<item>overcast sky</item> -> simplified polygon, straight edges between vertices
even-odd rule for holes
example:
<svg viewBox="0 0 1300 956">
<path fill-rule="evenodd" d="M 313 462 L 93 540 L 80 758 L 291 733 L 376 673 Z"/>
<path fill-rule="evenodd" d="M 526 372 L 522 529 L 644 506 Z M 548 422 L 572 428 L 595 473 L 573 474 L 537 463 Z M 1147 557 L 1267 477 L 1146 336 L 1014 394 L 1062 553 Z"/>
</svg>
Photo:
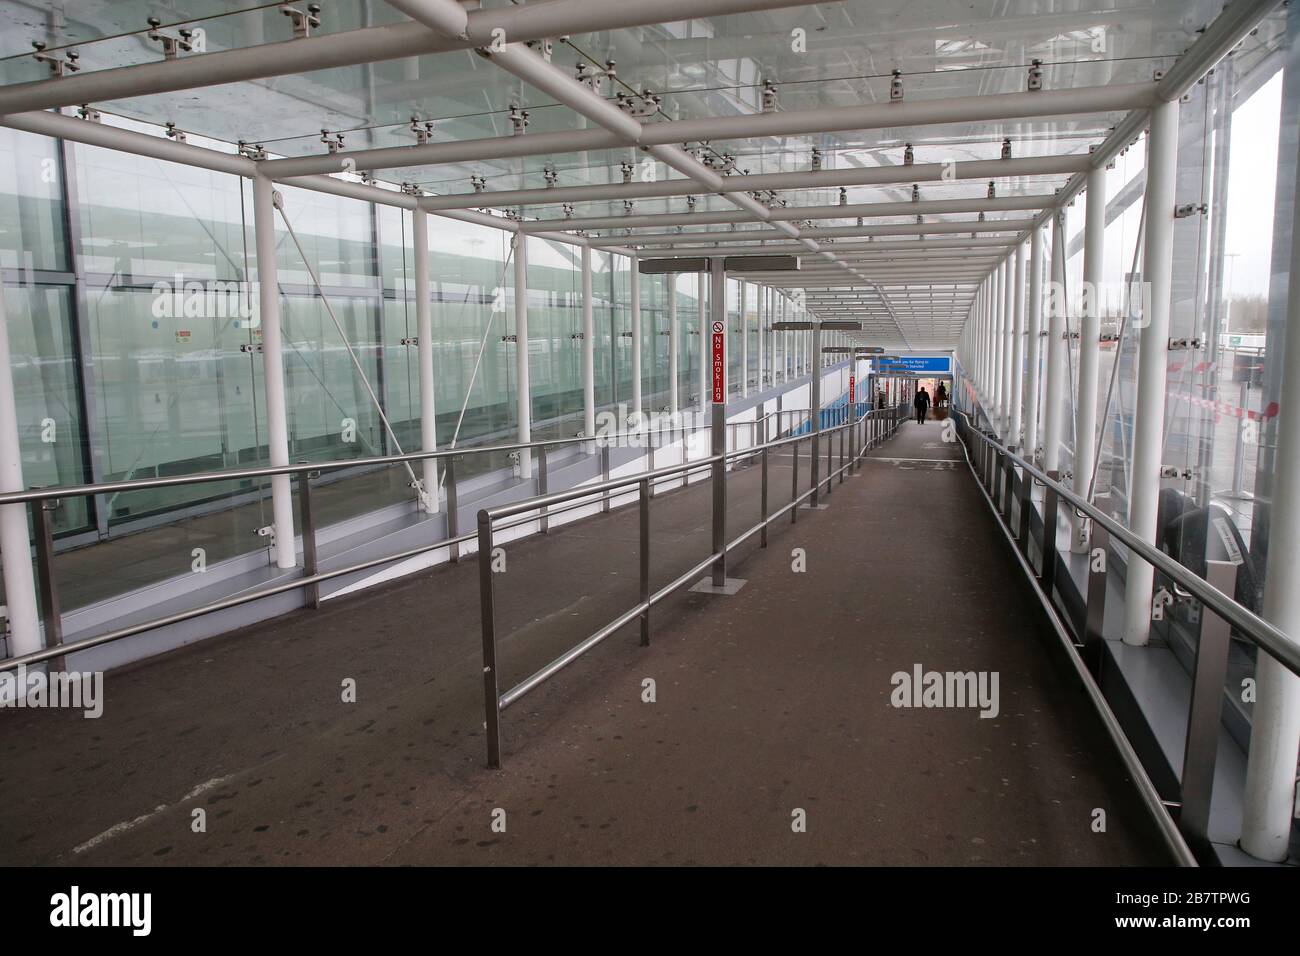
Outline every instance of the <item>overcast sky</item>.
<svg viewBox="0 0 1300 956">
<path fill-rule="evenodd" d="M 1233 118 L 1232 143 L 1229 171 L 1227 231 L 1225 254 L 1238 254 L 1225 260 L 1224 280 L 1231 295 L 1267 295 L 1268 290 L 1280 115 L 1282 76 L 1281 70 L 1236 110 Z"/>
</svg>

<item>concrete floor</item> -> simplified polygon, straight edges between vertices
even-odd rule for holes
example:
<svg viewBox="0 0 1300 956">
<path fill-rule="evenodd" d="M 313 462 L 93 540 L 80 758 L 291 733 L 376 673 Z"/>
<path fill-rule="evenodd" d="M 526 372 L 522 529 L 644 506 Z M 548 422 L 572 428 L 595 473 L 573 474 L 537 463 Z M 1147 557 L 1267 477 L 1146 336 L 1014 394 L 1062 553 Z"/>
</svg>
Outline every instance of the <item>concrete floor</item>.
<svg viewBox="0 0 1300 956">
<path fill-rule="evenodd" d="M 0 711 L 0 862 L 11 864 L 1151 864 L 1167 862 L 1117 758 L 1044 628 L 1039 608 L 940 422 L 908 426 L 831 494 L 828 508 L 773 527 L 769 549 L 744 545 L 731 570 L 748 584 L 734 597 L 682 594 L 654 610 L 652 645 L 641 649 L 635 626 L 619 633 L 504 714 L 504 769 L 485 770 L 477 580 L 474 562 L 447 566 L 105 675 L 106 709 L 99 721 L 60 711 Z M 496 579 L 500 657 L 508 687 L 636 602 L 636 516 L 632 508 L 507 546 L 507 571 Z M 919 663 L 929 670 L 996 670 L 1000 677 L 1000 716 L 983 720 L 971 709 L 894 709 L 890 676 Z M 709 490 L 705 484 L 654 499 L 652 565 L 656 587 L 708 553 Z M 729 476 L 731 530 L 749 526 L 757 515 L 758 470 L 750 467 Z M 788 501 L 789 459 L 772 460 L 773 506 Z M 807 573 L 792 572 L 793 548 L 806 551 Z M 342 703 L 341 686 L 355 679 L 357 703 Z M 656 681 L 656 703 L 641 701 L 645 678 Z M 1092 832 L 1095 809 L 1106 811 L 1106 832 Z M 192 830 L 195 810 L 206 812 L 206 833 Z M 495 810 L 505 811 L 505 833 L 492 830 Z M 797 810 L 806 814 L 806 832 L 791 831 Z"/>
</svg>

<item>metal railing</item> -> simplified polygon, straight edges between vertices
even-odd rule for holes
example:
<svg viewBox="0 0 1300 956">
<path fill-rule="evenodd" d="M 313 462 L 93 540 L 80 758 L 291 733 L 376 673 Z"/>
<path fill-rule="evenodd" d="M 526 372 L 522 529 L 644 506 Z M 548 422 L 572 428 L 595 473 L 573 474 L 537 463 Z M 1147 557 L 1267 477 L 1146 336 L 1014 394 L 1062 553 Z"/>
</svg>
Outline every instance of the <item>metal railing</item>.
<svg viewBox="0 0 1300 956">
<path fill-rule="evenodd" d="M 847 471 L 857 469 L 862 456 L 896 431 L 904 416 L 901 405 L 882 409 L 866 409 L 866 403 L 855 403 L 862 413 L 853 419 L 845 408 L 842 422 L 812 432 L 783 437 L 693 461 L 478 511 L 478 554 L 487 758 L 489 768 L 501 766 L 501 712 L 622 628 L 639 619 L 641 646 L 650 644 L 650 609 L 700 577 L 737 547 L 758 533 L 761 547 L 767 546 L 768 527 L 789 512 L 791 524 L 797 523 L 798 506 L 810 498 L 814 506 L 822 484 L 828 498 L 836 478 L 842 483 Z M 639 602 L 507 691 L 500 690 L 493 562 L 495 533 L 564 508 L 587 507 L 634 488 L 639 509 Z M 714 485 L 714 551 L 657 591 L 650 591 L 650 505 L 655 485 L 667 480 L 685 482 L 692 472 L 710 470 Z M 728 464 L 756 458 L 761 462 L 759 521 L 730 541 L 720 543 L 718 512 L 726 510 L 725 496 L 718 495 Z M 769 510 L 769 460 L 772 450 L 788 448 L 793 452 L 790 502 L 775 510 Z M 824 440 L 827 466 L 823 478 L 813 469 L 813 483 L 807 491 L 799 492 L 799 448 L 807 441 L 816 457 Z"/>
<path fill-rule="evenodd" d="M 711 431 L 709 423 L 694 423 L 607 434 L 319 462 L 311 462 L 154 478 L 41 488 L 0 494 L 0 507 L 26 505 L 32 525 L 39 604 L 45 647 L 41 650 L 0 659 L 0 672 L 41 663 L 60 670 L 67 655 L 300 589 L 307 607 L 319 608 L 321 583 L 446 549 L 451 562 L 459 561 L 461 546 L 478 538 L 476 530 L 464 533 L 459 530 L 456 462 L 470 457 L 528 452 L 534 464 L 538 491 L 546 494 L 550 456 L 557 450 L 588 445 L 599 457 L 602 479 L 609 480 L 611 467 L 610 447 L 625 440 L 650 441 L 646 456 L 653 466 L 656 445 L 688 438 L 695 433 Z M 302 575 L 193 608 L 64 643 L 63 618 L 55 570 L 51 513 L 62 499 L 138 490 L 268 478 L 286 475 L 292 477 L 297 491 L 302 543 Z M 313 480 L 327 473 L 363 472 L 428 460 L 442 462 L 446 492 L 446 536 L 436 541 L 328 571 L 319 569 L 317 531 L 313 510 Z M 809 409 L 785 409 L 748 421 L 726 423 L 729 433 L 790 430 L 810 419 Z M 550 514 L 541 512 L 539 531 L 546 532 Z"/>
<path fill-rule="evenodd" d="M 1164 839 L 1180 865 L 1196 865 L 1196 854 L 1209 850 L 1209 823 L 1230 638 L 1233 631 L 1300 677 L 1300 645 L 1229 596 L 1236 583 L 1236 566 L 1230 562 L 1208 560 L 1204 579 L 1142 539 L 1099 508 L 1061 483 L 1057 471 L 1045 472 L 1000 443 L 994 431 L 977 426 L 970 413 L 954 408 L 968 463 L 1027 575 L 1035 582 L 1042 603 L 1066 649 L 1072 663 Z M 1124 545 L 1131 556 L 1144 561 L 1201 604 L 1203 611 L 1196 649 L 1179 800 L 1175 803 L 1163 801 L 1087 665 L 1101 656 L 1111 540 Z M 1062 500 L 1089 521 L 1088 573 L 1081 638 L 1071 634 L 1056 610 L 1053 599 L 1057 561 L 1058 511 Z M 1033 487 L 1042 486 L 1042 535 L 1035 540 L 1030 523 Z M 1041 566 L 1033 567 L 1033 548 L 1037 545 Z M 983 412 L 977 404 L 971 411 L 978 418 Z M 1016 489 L 1016 469 L 1020 470 L 1020 485 Z"/>
</svg>

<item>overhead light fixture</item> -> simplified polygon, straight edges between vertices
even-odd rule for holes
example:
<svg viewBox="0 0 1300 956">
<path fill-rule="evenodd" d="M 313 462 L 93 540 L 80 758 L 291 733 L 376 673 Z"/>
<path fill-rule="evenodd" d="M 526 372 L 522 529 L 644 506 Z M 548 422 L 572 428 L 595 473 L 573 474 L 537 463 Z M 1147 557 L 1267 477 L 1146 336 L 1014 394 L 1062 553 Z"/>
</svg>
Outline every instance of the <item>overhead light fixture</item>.
<svg viewBox="0 0 1300 956">
<path fill-rule="evenodd" d="M 800 271 L 800 261 L 797 255 L 745 255 L 727 256 L 724 260 L 725 270 L 731 272 Z"/>
<path fill-rule="evenodd" d="M 710 268 L 710 260 L 706 257 L 677 257 L 671 258 L 637 259 L 637 265 L 639 274 L 667 274 L 707 272 Z"/>
</svg>

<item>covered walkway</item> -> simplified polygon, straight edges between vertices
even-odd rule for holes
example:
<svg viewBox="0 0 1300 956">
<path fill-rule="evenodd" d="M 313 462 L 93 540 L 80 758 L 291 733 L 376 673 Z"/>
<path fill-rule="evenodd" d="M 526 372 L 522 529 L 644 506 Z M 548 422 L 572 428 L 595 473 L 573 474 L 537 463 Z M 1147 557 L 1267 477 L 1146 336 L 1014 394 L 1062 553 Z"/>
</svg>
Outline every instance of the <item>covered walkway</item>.
<svg viewBox="0 0 1300 956">
<path fill-rule="evenodd" d="M 660 864 L 1295 866 L 1300 860 L 1300 587 L 1300 139 L 1300 5 L 1273 0 L 928 0 L 331 0 L 327 3 L 85 0 L 0 5 L 0 155 L 0 344 L 0 864 L 47 866 L 76 886 L 75 866 Z"/>
<path fill-rule="evenodd" d="M 827 510 L 801 511 L 798 523 L 774 525 L 767 550 L 753 547 L 731 565 L 747 585 L 731 597 L 684 593 L 657 612 L 651 647 L 639 648 L 634 627 L 626 629 L 505 714 L 504 770 L 484 770 L 476 576 L 473 562 L 448 567 L 179 651 L 116 674 L 105 715 L 91 722 L 70 713 L 11 713 L 0 757 L 0 842 L 8 863 L 163 864 L 333 863 L 924 864 L 1160 864 L 1168 861 L 1094 713 L 1047 636 L 1038 604 L 1000 538 L 956 443 L 943 442 L 943 424 L 907 425 L 832 491 Z M 636 540 L 636 509 L 626 509 L 511 544 L 497 604 L 511 631 L 501 644 L 504 666 L 520 677 L 632 602 Z M 976 708 L 892 708 L 892 674 L 928 670 L 998 673 L 998 715 L 982 720 Z M 667 580 L 706 551 L 708 490 L 694 487 L 654 499 L 655 578 Z M 733 472 L 731 506 L 738 514 L 753 503 L 755 469 Z M 345 678 L 357 681 L 357 703 L 340 701 Z M 206 833 L 191 832 L 195 809 L 206 810 Z M 792 571 L 796 547 L 805 550 L 807 572 Z M 655 703 L 642 702 L 644 679 L 655 680 Z M 505 833 L 491 829 L 495 809 L 505 810 Z M 1093 832 L 1096 810 L 1105 810 L 1106 832 Z M 791 829 L 798 810 L 806 813 L 806 833 Z M 23 721 L 58 722 L 26 734 Z"/>
</svg>

